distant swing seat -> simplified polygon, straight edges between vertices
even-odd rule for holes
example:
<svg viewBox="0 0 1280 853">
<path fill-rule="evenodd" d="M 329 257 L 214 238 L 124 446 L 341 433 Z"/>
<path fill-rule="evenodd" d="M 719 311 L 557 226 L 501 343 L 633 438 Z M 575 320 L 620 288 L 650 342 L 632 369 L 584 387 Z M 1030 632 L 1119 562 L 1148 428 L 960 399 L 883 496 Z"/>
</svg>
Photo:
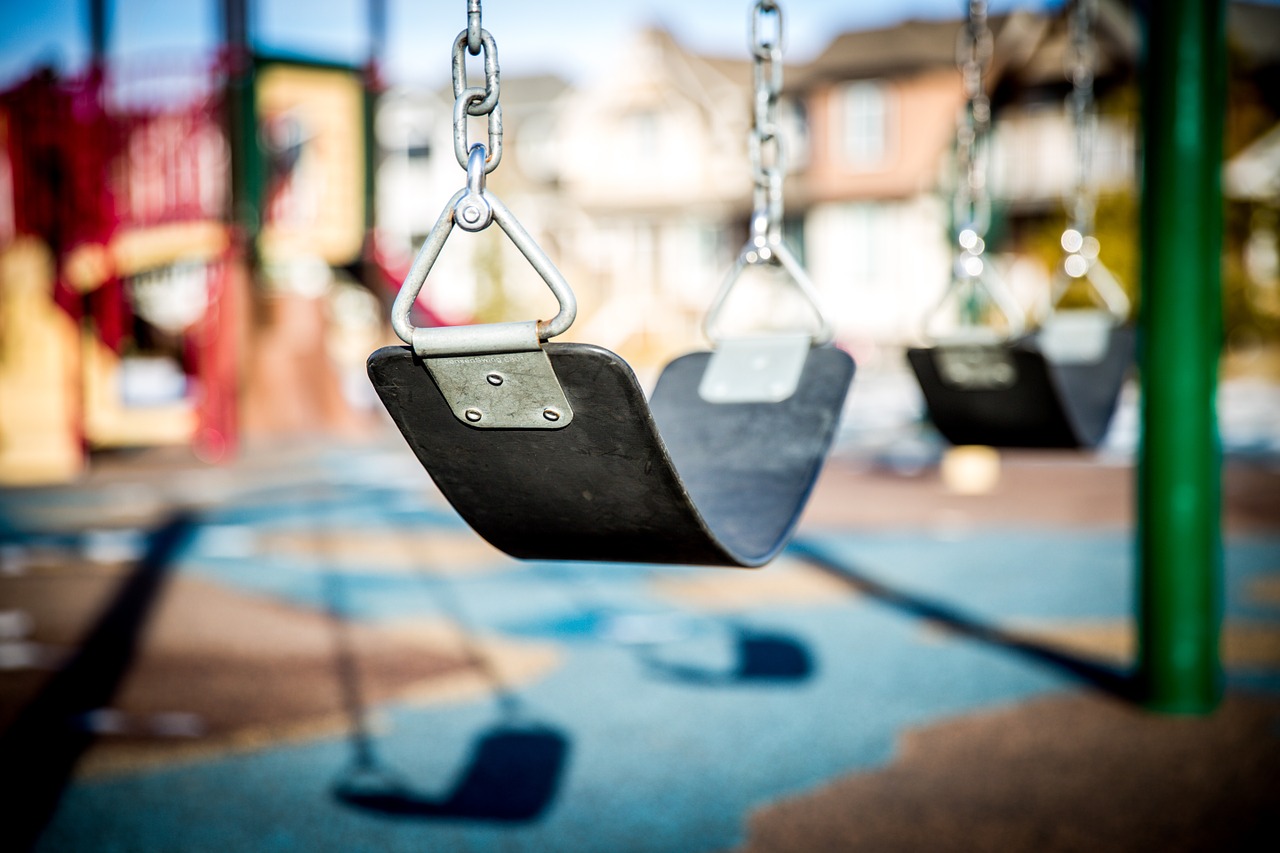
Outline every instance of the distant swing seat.
<svg viewBox="0 0 1280 853">
<path fill-rule="evenodd" d="M 1089 174 L 1096 131 L 1093 98 L 1092 4 L 1077 1 L 1070 12 L 1068 78 L 1073 86 L 1067 104 L 1076 142 L 1075 175 L 1065 199 L 1069 222 L 1059 241 L 1066 254 L 1050 282 L 1050 293 L 1039 327 L 1027 333 L 1023 311 L 986 255 L 985 239 L 991 223 L 991 199 L 988 193 L 991 103 L 983 78 L 995 45 L 987 20 L 987 4 L 973 2 L 960 33 L 958 56 L 967 103 L 956 133 L 957 173 L 952 201 L 956 240 L 950 284 L 923 326 L 930 345 L 908 349 L 907 359 L 920 385 L 930 419 L 944 437 L 953 444 L 1021 448 L 1093 448 L 1105 438 L 1134 352 L 1134 330 L 1127 322 L 1130 306 L 1127 294 L 1099 259 L 1099 241 L 1091 235 L 1096 205 Z M 1086 285 L 1100 310 L 1058 310 L 1069 290 L 1076 285 Z M 931 335 L 930 326 L 948 304 L 956 309 L 960 327 L 947 336 Z M 992 323 L 1001 314 L 1004 324 Z"/>
<path fill-rule="evenodd" d="M 585 343 L 543 343 L 566 330 L 576 315 L 575 297 L 563 277 L 501 201 L 483 187 L 485 148 L 477 143 L 468 160 L 468 185 L 450 201 L 424 244 L 392 308 L 392 326 L 410 346 L 381 348 L 368 358 L 368 372 L 377 393 L 419 461 L 463 519 L 494 546 L 517 558 L 691 564 L 754 567 L 770 561 L 786 545 L 830 448 L 854 370 L 852 358 L 828 344 L 829 326 L 814 302 L 822 327 L 817 335 L 791 334 L 719 340 L 714 351 L 684 355 L 666 367 L 648 403 L 630 367 L 616 353 Z M 454 225 L 476 232 L 496 221 L 560 301 L 560 311 L 552 320 L 414 329 L 409 315 L 424 281 Z M 806 297 L 815 300 L 811 284 L 785 247 L 777 246 L 769 256 L 788 271 Z M 739 272 L 761 256 L 745 251 L 720 291 L 707 318 L 708 330 Z"/>
<path fill-rule="evenodd" d="M 929 345 L 907 349 L 907 360 L 920 385 L 930 420 L 951 444 L 1019 448 L 1074 449 L 1094 448 L 1105 438 L 1135 352 L 1135 333 L 1127 321 L 1131 305 L 1125 292 L 1097 256 L 1095 240 L 1088 256 L 1070 255 L 1055 276 L 1040 325 L 1026 332 L 1026 317 L 992 264 L 983 262 L 968 269 L 965 255 L 956 263 L 951 283 L 923 325 Z M 1062 309 L 1058 306 L 1072 286 L 1083 287 L 1097 307 Z M 947 334 L 930 334 L 931 324 L 950 308 L 958 309 L 960 325 Z M 1003 325 L 993 322 L 1003 315 Z M 980 257 L 982 240 L 976 242 Z"/>
<path fill-rule="evenodd" d="M 1059 312 L 1047 326 L 1009 342 L 939 342 L 932 346 L 908 349 L 907 358 L 921 388 L 931 421 L 948 441 L 957 445 L 977 444 L 1013 448 L 1093 448 L 1104 439 L 1135 351 L 1134 327 L 1109 322 L 1109 315 L 1096 319 L 1070 316 L 1097 312 Z"/>
</svg>

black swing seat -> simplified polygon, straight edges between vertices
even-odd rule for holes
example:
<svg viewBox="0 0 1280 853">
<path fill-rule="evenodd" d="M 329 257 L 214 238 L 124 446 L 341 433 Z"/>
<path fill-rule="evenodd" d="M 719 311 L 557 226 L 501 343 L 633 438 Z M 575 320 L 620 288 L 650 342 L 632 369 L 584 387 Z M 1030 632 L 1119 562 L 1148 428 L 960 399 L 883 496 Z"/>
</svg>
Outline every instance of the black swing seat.
<svg viewBox="0 0 1280 853">
<path fill-rule="evenodd" d="M 795 394 L 779 403 L 710 403 L 699 397 L 699 384 L 712 354 L 703 351 L 680 357 L 666 367 L 648 404 L 633 371 L 618 355 L 592 344 L 550 343 L 543 346 L 573 412 L 573 420 L 561 429 L 478 429 L 457 418 L 421 360 L 410 347 L 384 347 L 367 360 L 370 378 L 401 433 L 443 494 L 470 525 L 493 545 L 516 558 L 714 565 L 755 567 L 775 557 L 788 541 L 832 443 L 855 365 L 849 355 L 828 345 L 809 349 Z"/>
<path fill-rule="evenodd" d="M 919 382 L 931 421 L 951 444 L 1020 448 L 1093 448 L 1104 438 L 1134 353 L 1134 331 L 1131 325 L 1112 325 L 1100 353 L 1085 361 L 1048 358 L 1036 333 L 1007 343 L 947 344 L 909 349 L 906 356 Z"/>
</svg>

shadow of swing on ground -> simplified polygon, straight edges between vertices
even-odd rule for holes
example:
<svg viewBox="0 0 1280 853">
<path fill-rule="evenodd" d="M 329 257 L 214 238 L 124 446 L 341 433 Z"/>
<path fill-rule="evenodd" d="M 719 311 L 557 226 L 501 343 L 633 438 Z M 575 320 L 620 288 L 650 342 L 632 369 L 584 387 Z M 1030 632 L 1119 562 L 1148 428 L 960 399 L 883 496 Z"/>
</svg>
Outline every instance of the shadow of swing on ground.
<svg viewBox="0 0 1280 853">
<path fill-rule="evenodd" d="M 808 644 L 798 636 L 776 629 L 757 628 L 728 615 L 690 612 L 683 609 L 650 605 L 638 608 L 612 606 L 605 595 L 592 593 L 593 576 L 579 567 L 566 563 L 550 569 L 567 591 L 576 608 L 568 614 L 535 626 L 538 631 L 550 631 L 558 637 L 583 638 L 629 647 L 647 675 L 662 680 L 697 686 L 782 685 L 806 681 L 813 677 L 818 667 Z"/>
<path fill-rule="evenodd" d="M 730 625 L 734 658 L 727 667 L 673 660 L 648 646 L 639 652 L 639 658 L 650 674 L 665 679 L 693 685 L 722 686 L 741 684 L 784 684 L 805 681 L 814 675 L 815 663 L 807 646 L 796 638 L 782 632 L 762 630 L 740 625 Z"/>
<path fill-rule="evenodd" d="M 470 665 L 490 682 L 501 719 L 477 735 L 461 768 L 444 794 L 428 794 L 380 759 L 367 720 L 368 715 L 360 687 L 358 663 L 350 635 L 350 625 L 342 576 L 329 571 L 323 575 L 325 599 L 335 638 L 335 662 L 346 712 L 350 719 L 352 758 L 331 786 L 332 797 L 345 806 L 388 817 L 406 819 L 450 819 L 507 823 L 532 822 L 544 814 L 554 800 L 569 759 L 570 741 L 562 732 L 548 725 L 525 720 L 520 700 L 505 684 L 474 640 L 458 603 L 442 581 L 433 584 L 439 598 L 461 628 L 464 654 Z"/>
<path fill-rule="evenodd" d="M 357 758 L 333 784 L 332 795 L 345 805 L 391 817 L 429 819 L 454 819 L 499 822 L 530 822 L 540 817 L 554 800 L 569 752 L 569 741 L 556 730 L 543 726 L 499 723 L 484 731 L 474 742 L 469 756 L 448 793 L 435 797 L 418 791 L 400 775 L 382 766 L 370 750 L 364 760 Z"/>
<path fill-rule="evenodd" d="M 1050 666 L 1122 700 L 1135 703 L 1141 700 L 1141 687 L 1136 677 L 1128 670 L 1078 656 L 992 624 L 947 604 L 902 591 L 874 579 L 850 565 L 844 564 L 813 544 L 797 539 L 787 548 L 787 553 L 840 580 L 859 593 L 906 614 L 919 618 L 952 633 L 1010 651 L 1036 663 Z"/>
</svg>

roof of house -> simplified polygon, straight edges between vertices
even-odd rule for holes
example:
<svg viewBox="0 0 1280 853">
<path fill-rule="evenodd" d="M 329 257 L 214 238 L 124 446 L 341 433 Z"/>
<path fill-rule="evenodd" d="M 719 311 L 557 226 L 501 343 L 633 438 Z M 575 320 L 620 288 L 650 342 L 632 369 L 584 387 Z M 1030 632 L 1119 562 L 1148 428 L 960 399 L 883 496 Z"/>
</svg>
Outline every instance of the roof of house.
<svg viewBox="0 0 1280 853">
<path fill-rule="evenodd" d="M 796 69 L 787 88 L 803 88 L 826 81 L 893 76 L 955 66 L 961 22 L 953 19 L 933 20 L 912 19 L 884 28 L 846 32 L 836 37 L 813 61 Z M 1023 11 L 1004 16 L 993 16 L 989 23 L 996 36 L 996 66 L 1006 65 L 1010 60 L 1023 61 L 1039 42 L 1045 23 L 1044 19 Z"/>
<path fill-rule="evenodd" d="M 571 83 L 555 74 L 538 74 L 523 76 L 504 74 L 500 76 L 500 101 L 505 114 L 527 108 L 541 109 L 548 103 L 556 99 L 570 88 Z M 437 87 L 432 94 L 442 103 L 452 106 L 454 100 L 452 83 Z M 473 80 L 468 83 L 473 86 L 483 84 L 483 80 Z"/>
<path fill-rule="evenodd" d="M 1142 37 L 1140 23 L 1132 8 L 1113 0 L 1102 0 L 1098 5 L 1090 36 L 1095 50 L 1094 63 L 1094 75 L 1099 78 L 1130 75 L 1136 68 Z M 1021 87 L 1031 87 L 1067 85 L 1066 70 L 1070 45 L 1069 19 L 1067 14 L 1058 14 L 1046 20 L 1046 28 L 1041 41 L 1018 68 L 1010 69 Z"/>
</svg>

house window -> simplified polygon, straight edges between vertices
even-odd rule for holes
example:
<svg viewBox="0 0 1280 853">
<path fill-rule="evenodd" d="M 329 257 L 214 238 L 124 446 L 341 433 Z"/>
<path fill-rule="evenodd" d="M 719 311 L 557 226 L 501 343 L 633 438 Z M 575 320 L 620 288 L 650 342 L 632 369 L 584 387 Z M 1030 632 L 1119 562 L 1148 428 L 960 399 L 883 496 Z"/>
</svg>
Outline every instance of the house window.
<svg viewBox="0 0 1280 853">
<path fill-rule="evenodd" d="M 627 131 L 629 138 L 629 144 L 634 158 L 644 162 L 653 160 L 657 158 L 660 142 L 659 129 L 659 117 L 656 112 L 649 110 L 642 110 L 631 113 L 627 118 Z"/>
<path fill-rule="evenodd" d="M 876 81 L 860 81 L 845 85 L 842 94 L 841 148 L 846 163 L 860 170 L 876 169 L 883 164 L 889 154 L 889 122 L 891 106 L 889 93 L 885 85 Z"/>
</svg>

